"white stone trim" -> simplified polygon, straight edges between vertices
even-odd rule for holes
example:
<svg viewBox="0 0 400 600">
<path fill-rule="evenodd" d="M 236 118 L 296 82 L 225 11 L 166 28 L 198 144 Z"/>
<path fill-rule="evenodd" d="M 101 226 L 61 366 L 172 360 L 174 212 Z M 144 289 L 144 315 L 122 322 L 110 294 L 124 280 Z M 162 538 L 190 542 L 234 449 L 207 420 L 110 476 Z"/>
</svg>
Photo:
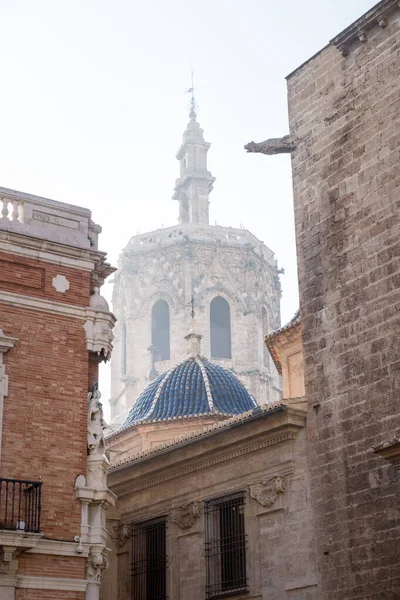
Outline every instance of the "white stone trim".
<svg viewBox="0 0 400 600">
<path fill-rule="evenodd" d="M 47 589 L 67 591 L 74 591 L 85 592 L 88 584 L 87 580 L 66 578 L 25 576 L 19 575 L 17 578 L 16 588 L 37 589 Z"/>
<path fill-rule="evenodd" d="M 52 540 L 40 539 L 36 547 L 31 549 L 26 552 L 28 554 L 40 554 L 49 555 L 81 557 L 87 557 L 89 554 L 90 545 L 83 543 L 79 544 L 76 542 L 71 542 Z M 78 552 L 77 549 L 79 546 L 82 551 Z"/>
<path fill-rule="evenodd" d="M 79 253 L 80 257 L 66 256 L 59 251 L 61 253 L 45 251 L 38 248 L 25 247 L 2 239 L 2 231 L 0 231 L 1 249 L 2 252 L 27 258 L 43 260 L 48 263 L 74 268 L 91 272 L 95 269 L 95 261 L 88 258 L 87 260 L 81 258 L 82 254 L 82 249 Z M 65 247 L 62 247 L 62 250 L 65 254 Z M 48 241 L 47 246 L 50 244 Z"/>
<path fill-rule="evenodd" d="M 87 319 L 87 311 L 95 313 L 95 311 L 86 308 L 48 300 L 41 298 L 14 293 L 12 292 L 0 291 L 0 304 L 4 304 L 36 310 L 43 312 L 48 312 L 54 314 L 83 319 Z"/>
</svg>

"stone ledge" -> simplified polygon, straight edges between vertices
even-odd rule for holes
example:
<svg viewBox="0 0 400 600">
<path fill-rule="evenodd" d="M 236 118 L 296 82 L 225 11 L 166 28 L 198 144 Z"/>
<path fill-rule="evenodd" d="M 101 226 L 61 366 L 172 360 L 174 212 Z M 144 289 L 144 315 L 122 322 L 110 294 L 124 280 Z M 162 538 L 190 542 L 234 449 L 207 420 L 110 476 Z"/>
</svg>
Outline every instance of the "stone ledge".
<svg viewBox="0 0 400 600">
<path fill-rule="evenodd" d="M 357 41 L 364 43 L 367 39 L 366 32 L 379 24 L 383 29 L 387 24 L 386 17 L 399 8 L 398 0 L 383 0 L 354 22 L 330 41 L 330 44 L 335 45 L 344 56 L 348 55 L 350 45 Z"/>
<path fill-rule="evenodd" d="M 76 542 L 71 542 L 54 540 L 40 539 L 37 545 L 33 548 L 27 550 L 27 554 L 38 554 L 51 555 L 64 556 L 83 557 L 87 557 L 89 554 L 90 545 L 85 543 L 81 543 L 82 551 L 77 553 L 78 543 Z"/>
<path fill-rule="evenodd" d="M 69 591 L 85 592 L 88 584 L 87 580 L 66 578 L 46 577 L 22 576 L 17 576 L 17 581 L 15 587 L 29 589 L 47 589 Z"/>
<path fill-rule="evenodd" d="M 22 551 L 34 548 L 38 544 L 39 540 L 44 536 L 40 533 L 28 533 L 24 531 L 4 530 L 0 530 L 0 547 L 7 547 L 17 549 Z"/>
</svg>

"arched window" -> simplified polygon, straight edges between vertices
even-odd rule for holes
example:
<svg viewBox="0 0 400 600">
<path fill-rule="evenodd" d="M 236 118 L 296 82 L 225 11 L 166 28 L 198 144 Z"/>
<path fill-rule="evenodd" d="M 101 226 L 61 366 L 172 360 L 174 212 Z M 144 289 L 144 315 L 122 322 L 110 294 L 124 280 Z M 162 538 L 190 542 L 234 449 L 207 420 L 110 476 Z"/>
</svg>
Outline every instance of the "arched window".
<svg viewBox="0 0 400 600">
<path fill-rule="evenodd" d="M 264 341 L 264 337 L 269 331 L 269 323 L 268 312 L 267 310 L 264 306 L 262 309 L 262 328 L 263 344 L 264 362 L 264 366 L 269 367 L 269 359 L 270 357 L 268 349 Z"/>
<path fill-rule="evenodd" d="M 127 371 L 127 330 L 125 320 L 122 325 L 122 367 L 123 375 L 126 375 Z"/>
<path fill-rule="evenodd" d="M 170 325 L 169 308 L 168 303 L 164 300 L 161 299 L 156 301 L 152 309 L 152 342 L 154 355 L 156 361 L 170 360 Z"/>
<path fill-rule="evenodd" d="M 211 301 L 210 310 L 210 329 L 211 351 L 211 358 L 231 358 L 231 333 L 230 310 L 229 304 L 222 296 L 217 296 Z"/>
</svg>

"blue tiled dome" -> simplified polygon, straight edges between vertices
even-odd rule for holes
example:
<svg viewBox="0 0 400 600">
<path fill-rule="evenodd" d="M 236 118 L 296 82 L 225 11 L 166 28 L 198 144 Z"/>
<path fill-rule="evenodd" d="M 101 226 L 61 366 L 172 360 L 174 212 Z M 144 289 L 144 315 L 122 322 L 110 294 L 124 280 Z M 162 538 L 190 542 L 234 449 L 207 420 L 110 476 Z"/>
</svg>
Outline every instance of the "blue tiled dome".
<svg viewBox="0 0 400 600">
<path fill-rule="evenodd" d="M 224 368 L 201 357 L 197 356 L 189 358 L 179 365 L 160 375 L 145 389 L 131 409 L 123 428 L 136 424 L 156 421 L 212 415 L 223 415 L 230 416 L 239 414 L 253 409 L 258 404 L 239 380 L 229 371 Z"/>
</svg>

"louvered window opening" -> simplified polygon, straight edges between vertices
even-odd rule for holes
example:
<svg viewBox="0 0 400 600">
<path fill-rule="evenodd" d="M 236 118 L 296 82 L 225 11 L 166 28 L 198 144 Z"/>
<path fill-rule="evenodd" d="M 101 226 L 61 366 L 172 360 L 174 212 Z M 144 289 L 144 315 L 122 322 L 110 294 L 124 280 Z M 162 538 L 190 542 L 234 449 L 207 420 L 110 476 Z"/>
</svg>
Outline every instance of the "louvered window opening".
<svg viewBox="0 0 400 600">
<path fill-rule="evenodd" d="M 166 517 L 160 517 L 148 521 L 136 524 L 132 524 L 132 555 L 133 559 L 132 564 L 132 600 L 167 600 L 166 589 L 166 572 L 167 566 L 166 543 Z"/>
<path fill-rule="evenodd" d="M 248 591 L 248 581 L 246 575 L 246 539 L 244 518 L 245 498 L 245 493 L 242 492 L 210 500 L 205 502 L 205 528 L 206 584 L 206 599 L 212 599 L 223 598 Z"/>
</svg>

